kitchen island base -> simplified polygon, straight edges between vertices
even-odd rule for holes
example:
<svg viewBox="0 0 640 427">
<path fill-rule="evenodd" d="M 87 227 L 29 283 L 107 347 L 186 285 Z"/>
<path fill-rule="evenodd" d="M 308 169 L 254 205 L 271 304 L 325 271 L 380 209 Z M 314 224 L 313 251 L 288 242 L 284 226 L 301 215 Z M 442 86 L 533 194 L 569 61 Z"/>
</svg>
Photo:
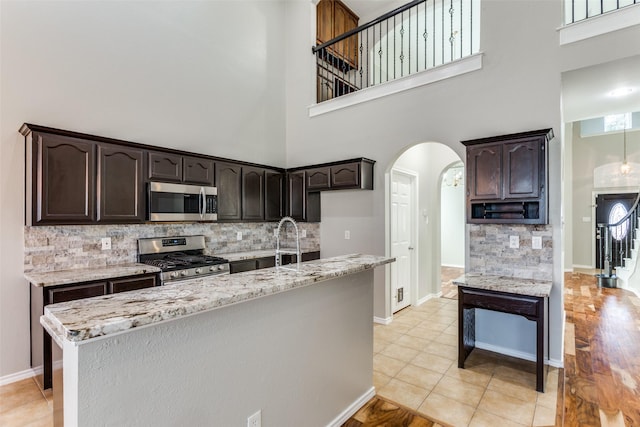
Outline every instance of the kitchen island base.
<svg viewBox="0 0 640 427">
<path fill-rule="evenodd" d="M 372 376 L 373 368 L 373 268 L 271 295 L 84 341 L 58 340 L 64 351 L 64 424 L 68 426 L 83 425 L 214 425 L 235 426 L 246 425 L 249 416 L 261 409 L 263 426 L 310 425 L 334 425 L 340 423 L 360 406 L 359 402 L 373 394 Z"/>
</svg>

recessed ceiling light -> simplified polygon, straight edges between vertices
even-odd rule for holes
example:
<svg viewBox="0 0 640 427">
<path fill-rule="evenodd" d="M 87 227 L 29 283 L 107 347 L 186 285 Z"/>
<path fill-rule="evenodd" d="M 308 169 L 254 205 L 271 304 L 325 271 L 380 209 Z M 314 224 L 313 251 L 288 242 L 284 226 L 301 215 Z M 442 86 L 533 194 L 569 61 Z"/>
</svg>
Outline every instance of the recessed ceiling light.
<svg viewBox="0 0 640 427">
<path fill-rule="evenodd" d="M 619 88 L 609 92 L 609 96 L 614 97 L 620 97 L 625 96 L 631 94 L 634 90 L 634 88 L 630 87 L 625 87 L 623 88 Z"/>
</svg>

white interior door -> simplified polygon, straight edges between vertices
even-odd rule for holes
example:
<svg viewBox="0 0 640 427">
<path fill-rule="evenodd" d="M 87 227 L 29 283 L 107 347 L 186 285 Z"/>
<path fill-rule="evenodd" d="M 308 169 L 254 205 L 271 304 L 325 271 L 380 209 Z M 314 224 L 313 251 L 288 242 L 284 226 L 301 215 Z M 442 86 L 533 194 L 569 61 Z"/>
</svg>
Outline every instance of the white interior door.
<svg viewBox="0 0 640 427">
<path fill-rule="evenodd" d="M 410 304 L 413 272 L 413 249 L 412 245 L 414 232 L 412 219 L 415 176 L 393 169 L 391 173 L 391 203 L 390 222 L 391 256 L 396 257 L 396 262 L 392 263 L 390 268 L 391 274 L 392 309 L 394 313 Z"/>
</svg>

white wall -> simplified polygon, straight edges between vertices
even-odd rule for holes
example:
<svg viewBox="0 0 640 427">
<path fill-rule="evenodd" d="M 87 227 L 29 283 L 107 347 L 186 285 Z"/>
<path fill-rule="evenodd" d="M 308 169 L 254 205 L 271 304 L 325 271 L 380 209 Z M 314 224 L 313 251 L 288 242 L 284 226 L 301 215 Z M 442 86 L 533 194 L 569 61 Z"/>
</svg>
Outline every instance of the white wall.
<svg viewBox="0 0 640 427">
<path fill-rule="evenodd" d="M 453 174 L 461 171 L 462 175 L 461 180 L 457 186 L 447 186 L 443 178 L 441 190 L 441 240 L 442 244 L 441 249 L 441 263 L 443 266 L 464 267 L 465 261 L 465 226 L 466 222 L 465 205 L 465 173 L 464 168 L 453 168 L 446 171 L 448 180 L 453 180 Z"/>
<path fill-rule="evenodd" d="M 29 286 L 23 278 L 24 141 L 17 129 L 24 122 L 277 166 L 285 165 L 284 7 L 282 2 L 248 1 L 183 1 L 179 2 L 101 1 L 82 2 L 72 1 L 1 1 L 0 6 L 1 88 L 0 137 L 0 272 L 0 377 L 29 369 Z"/>
</svg>

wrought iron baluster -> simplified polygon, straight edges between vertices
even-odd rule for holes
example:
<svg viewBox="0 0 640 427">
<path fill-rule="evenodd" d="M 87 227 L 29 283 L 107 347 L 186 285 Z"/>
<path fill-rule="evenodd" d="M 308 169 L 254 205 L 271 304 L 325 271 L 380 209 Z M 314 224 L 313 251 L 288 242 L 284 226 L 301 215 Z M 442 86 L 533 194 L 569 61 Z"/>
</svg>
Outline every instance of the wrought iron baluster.
<svg viewBox="0 0 640 427">
<path fill-rule="evenodd" d="M 386 61 L 386 74 L 387 76 L 386 81 L 389 81 L 389 19 L 387 19 L 386 22 L 386 53 L 385 57 Z"/>
<path fill-rule="evenodd" d="M 380 85 L 382 82 L 382 53 L 383 55 L 382 46 L 382 34 L 381 29 L 382 31 L 382 24 L 378 25 L 379 29 L 379 38 L 378 43 L 380 47 L 378 53 L 379 57 L 380 69 L 380 75 L 379 81 Z"/>
<path fill-rule="evenodd" d="M 453 61 L 454 41 L 455 41 L 453 26 L 453 17 L 454 11 L 453 4 L 453 0 L 450 0 L 450 6 L 449 10 L 450 18 L 450 35 L 449 39 L 450 47 L 450 61 Z"/>
<path fill-rule="evenodd" d="M 396 43 L 397 45 L 396 36 L 396 18 L 394 14 L 393 20 L 394 24 L 393 26 L 394 30 L 393 35 L 394 33 L 394 41 L 393 45 L 394 47 L 393 59 L 394 79 L 395 81 L 396 75 L 396 68 L 397 68 L 395 60 L 396 56 Z"/>
<path fill-rule="evenodd" d="M 427 67 L 427 46 L 428 42 L 427 21 L 427 1 L 425 1 L 424 4 L 424 30 L 423 34 L 424 42 L 424 68 L 426 71 Z"/>
<path fill-rule="evenodd" d="M 463 0 L 460 0 L 460 29 L 459 33 L 460 47 L 460 53 L 459 58 L 463 58 Z"/>
<path fill-rule="evenodd" d="M 403 76 L 403 72 L 404 48 L 404 23 L 403 12 L 400 17 L 401 21 L 401 27 L 400 31 L 401 39 L 401 50 L 399 60 L 400 58 L 400 63 L 401 77 Z"/>
</svg>

